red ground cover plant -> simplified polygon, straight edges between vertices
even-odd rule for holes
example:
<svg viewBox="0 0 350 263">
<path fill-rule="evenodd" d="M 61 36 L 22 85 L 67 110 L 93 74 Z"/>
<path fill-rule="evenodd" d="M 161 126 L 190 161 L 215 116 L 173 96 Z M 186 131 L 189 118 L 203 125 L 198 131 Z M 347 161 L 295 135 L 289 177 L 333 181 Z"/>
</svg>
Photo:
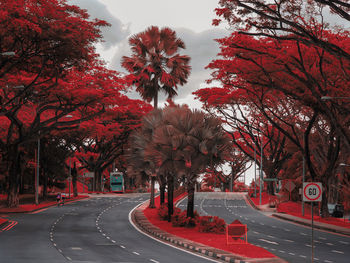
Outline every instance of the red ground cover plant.
<svg viewBox="0 0 350 263">
<path fill-rule="evenodd" d="M 154 225 L 167 232 L 183 238 L 197 242 L 207 246 L 213 247 L 246 257 L 255 258 L 270 258 L 275 256 L 266 250 L 248 243 L 249 244 L 243 244 L 227 245 L 226 240 L 226 235 L 221 234 L 198 232 L 198 226 L 191 228 L 173 227 L 171 222 L 164 221 L 159 219 L 158 213 L 158 209 L 153 209 L 147 208 L 143 211 L 148 220 Z M 159 196 L 155 200 L 157 206 L 159 206 Z M 178 200 L 184 196 L 182 196 L 176 199 Z"/>
</svg>

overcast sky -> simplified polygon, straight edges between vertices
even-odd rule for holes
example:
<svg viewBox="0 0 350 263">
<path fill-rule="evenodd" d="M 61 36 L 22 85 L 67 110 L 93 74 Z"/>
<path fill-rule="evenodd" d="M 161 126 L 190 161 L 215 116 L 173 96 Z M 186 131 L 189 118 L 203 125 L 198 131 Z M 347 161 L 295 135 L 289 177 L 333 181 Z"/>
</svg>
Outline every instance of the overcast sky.
<svg viewBox="0 0 350 263">
<path fill-rule="evenodd" d="M 214 10 L 217 6 L 218 0 L 118 0 L 68 0 L 68 2 L 87 10 L 91 17 L 106 20 L 112 26 L 103 30 L 104 43 L 97 45 L 97 51 L 107 63 L 110 68 L 123 72 L 125 71 L 120 64 L 122 56 L 131 54 L 128 40 L 131 35 L 144 31 L 148 27 L 153 25 L 161 28 L 166 26 L 176 31 L 177 35 L 185 42 L 186 48 L 180 52 L 191 57 L 191 65 L 192 69 L 191 74 L 186 85 L 178 87 L 178 96 L 174 99 L 178 104 L 186 103 L 192 108 L 199 108 L 201 104 L 193 99 L 192 92 L 202 87 L 206 87 L 205 80 L 210 77 L 210 71 L 204 69 L 216 55 L 219 51 L 218 45 L 213 39 L 222 37 L 230 33 L 224 27 L 219 28 L 211 25 L 212 20 L 215 16 Z M 165 100 L 165 96 L 160 95 L 160 103 Z M 135 97 L 135 92 L 129 95 Z"/>
</svg>

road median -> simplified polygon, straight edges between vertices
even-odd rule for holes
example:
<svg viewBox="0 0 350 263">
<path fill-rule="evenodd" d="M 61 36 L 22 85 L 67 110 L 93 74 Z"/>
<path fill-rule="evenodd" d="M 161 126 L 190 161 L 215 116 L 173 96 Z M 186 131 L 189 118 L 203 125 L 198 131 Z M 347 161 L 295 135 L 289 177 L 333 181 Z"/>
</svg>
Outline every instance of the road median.
<svg viewBox="0 0 350 263">
<path fill-rule="evenodd" d="M 278 263 L 287 262 L 277 257 L 261 258 L 251 258 L 237 254 L 232 253 L 221 249 L 216 248 L 184 238 L 180 236 L 169 233 L 151 223 L 147 217 L 145 216 L 144 211 L 148 206 L 148 200 L 142 204 L 134 209 L 131 214 L 131 219 L 135 226 L 141 231 L 161 241 L 196 254 L 202 255 L 216 260 L 224 262 L 245 263 L 251 262 L 258 263 L 258 262 L 265 263 L 265 262 Z"/>
</svg>

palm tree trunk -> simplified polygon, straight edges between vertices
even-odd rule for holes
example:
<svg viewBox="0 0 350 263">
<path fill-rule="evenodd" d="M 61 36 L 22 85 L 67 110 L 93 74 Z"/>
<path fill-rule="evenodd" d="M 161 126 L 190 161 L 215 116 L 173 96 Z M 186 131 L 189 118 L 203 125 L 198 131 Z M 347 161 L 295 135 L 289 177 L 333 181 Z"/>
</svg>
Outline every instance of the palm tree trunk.
<svg viewBox="0 0 350 263">
<path fill-rule="evenodd" d="M 187 217 L 195 218 L 194 217 L 194 194 L 195 190 L 194 183 L 192 182 L 188 182 L 188 188 L 187 190 L 188 194 L 187 211 Z"/>
<path fill-rule="evenodd" d="M 149 208 L 155 208 L 155 206 L 156 208 L 154 199 L 155 195 L 155 176 L 151 176 L 151 192 L 150 201 Z"/>
<path fill-rule="evenodd" d="M 155 195 L 155 177 L 153 176 L 151 176 L 151 192 L 149 208 L 155 208 L 155 203 L 154 199 Z M 155 110 L 157 108 L 158 100 L 158 93 L 156 93 L 154 99 L 154 106 Z"/>
<path fill-rule="evenodd" d="M 168 178 L 168 222 L 171 222 L 171 218 L 173 214 L 174 208 L 173 200 L 174 196 L 174 179 L 172 175 L 171 174 Z"/>
</svg>

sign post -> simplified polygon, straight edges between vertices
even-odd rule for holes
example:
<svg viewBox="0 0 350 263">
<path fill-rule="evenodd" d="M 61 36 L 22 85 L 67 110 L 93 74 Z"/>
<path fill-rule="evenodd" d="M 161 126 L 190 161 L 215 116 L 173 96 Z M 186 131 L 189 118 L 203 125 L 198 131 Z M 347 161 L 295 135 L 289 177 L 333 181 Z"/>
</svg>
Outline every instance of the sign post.
<svg viewBox="0 0 350 263">
<path fill-rule="evenodd" d="M 311 202 L 311 212 L 312 224 L 311 222 L 312 228 L 312 232 L 311 243 L 312 253 L 311 262 L 314 262 L 314 230 L 313 232 L 314 227 L 313 212 L 313 206 L 314 202 L 318 202 L 322 201 L 322 183 L 316 182 L 306 182 L 308 183 L 303 183 L 303 201 L 306 202 Z"/>
<path fill-rule="evenodd" d="M 284 186 L 284 188 L 288 190 L 290 194 L 289 196 L 289 200 L 291 200 L 291 193 L 294 189 L 295 188 L 295 184 L 290 180 L 287 180 L 287 181 Z"/>
</svg>

